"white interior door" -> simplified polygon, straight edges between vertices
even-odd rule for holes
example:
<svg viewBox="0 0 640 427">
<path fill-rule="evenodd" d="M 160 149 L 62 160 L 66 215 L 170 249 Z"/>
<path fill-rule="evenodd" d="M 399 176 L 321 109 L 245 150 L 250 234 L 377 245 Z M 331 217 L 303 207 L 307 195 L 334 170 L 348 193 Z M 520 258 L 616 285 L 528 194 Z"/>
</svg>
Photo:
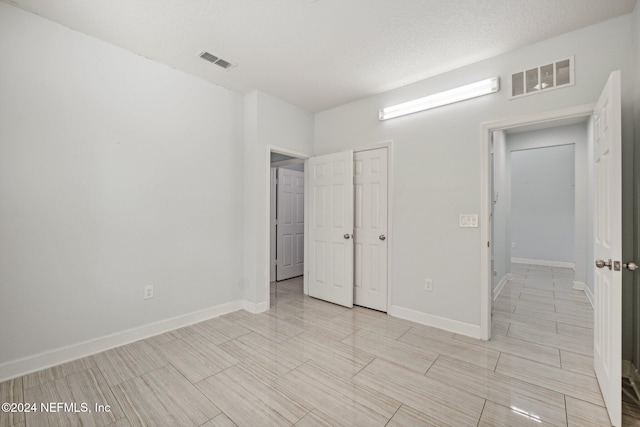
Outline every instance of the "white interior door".
<svg viewBox="0 0 640 427">
<path fill-rule="evenodd" d="M 353 183 L 353 151 L 346 151 L 309 159 L 305 168 L 308 172 L 309 208 L 308 216 L 309 220 L 309 295 L 313 297 L 349 307 L 353 307 L 353 280 L 354 276 L 353 257 L 354 188 Z"/>
<path fill-rule="evenodd" d="M 622 229 L 621 224 L 621 113 L 620 72 L 616 71 L 611 74 L 594 110 L 594 134 L 595 228 L 594 232 L 595 242 L 594 255 L 596 259 L 595 276 L 594 347 L 594 367 L 611 421 L 614 426 L 621 426 L 621 282 L 622 274 L 620 270 Z"/>
<path fill-rule="evenodd" d="M 304 172 L 278 168 L 277 191 L 277 281 L 284 280 L 303 275 L 304 259 Z"/>
<path fill-rule="evenodd" d="M 387 311 L 387 201 L 388 196 L 387 185 L 388 166 L 387 157 L 387 147 L 373 150 L 362 151 L 354 153 L 355 230 L 355 304 L 382 311 Z"/>
</svg>

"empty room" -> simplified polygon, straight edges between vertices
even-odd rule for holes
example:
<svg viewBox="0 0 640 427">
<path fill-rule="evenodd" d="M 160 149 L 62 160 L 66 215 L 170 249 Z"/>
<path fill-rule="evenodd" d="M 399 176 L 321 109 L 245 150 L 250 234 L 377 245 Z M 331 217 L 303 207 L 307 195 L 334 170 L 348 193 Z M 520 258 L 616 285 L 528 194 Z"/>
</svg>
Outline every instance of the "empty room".
<svg viewBox="0 0 640 427">
<path fill-rule="evenodd" d="M 185 0 L 0 0 L 0 427 L 81 426 L 640 426 L 640 85 L 640 3 L 636 0 L 564 0 L 541 2 L 518 0 Z"/>
</svg>

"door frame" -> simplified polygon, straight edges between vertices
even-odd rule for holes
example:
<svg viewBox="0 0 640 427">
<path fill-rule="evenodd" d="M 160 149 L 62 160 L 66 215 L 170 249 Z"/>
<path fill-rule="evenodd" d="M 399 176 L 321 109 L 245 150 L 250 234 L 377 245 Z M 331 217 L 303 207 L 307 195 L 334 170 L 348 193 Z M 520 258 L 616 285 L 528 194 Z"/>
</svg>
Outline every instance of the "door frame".
<svg viewBox="0 0 640 427">
<path fill-rule="evenodd" d="M 532 124 L 548 122 L 563 119 L 582 117 L 587 117 L 593 114 L 595 103 L 581 105 L 494 121 L 481 124 L 480 183 L 481 188 L 480 195 L 480 283 L 480 339 L 487 340 L 491 339 L 491 316 L 492 304 L 491 267 L 491 248 L 493 244 L 491 236 L 491 203 L 492 199 L 491 188 L 491 138 L 492 132 Z"/>
<path fill-rule="evenodd" d="M 265 292 L 266 310 L 270 310 L 270 293 L 271 245 L 271 153 L 277 153 L 305 160 L 306 166 L 306 160 L 313 156 L 309 154 L 270 144 L 266 146 L 265 174 L 264 179 L 266 201 L 263 210 L 265 235 L 269 237 L 265 238 L 264 259 L 263 258 L 265 283 L 263 284 Z M 305 166 L 304 199 L 304 219 L 305 223 L 304 228 L 305 235 L 304 242 L 304 252 L 305 262 L 303 279 L 306 287 L 308 270 L 307 265 L 307 244 L 308 224 L 307 217 L 308 213 L 307 204 L 307 169 Z M 259 284 L 257 286 L 259 290 Z"/>
<path fill-rule="evenodd" d="M 263 212 L 265 217 L 264 228 L 267 238 L 265 242 L 264 273 L 265 280 L 264 287 L 266 294 L 266 310 L 270 309 L 270 276 L 271 260 L 270 256 L 271 246 L 270 232 L 271 228 L 270 212 L 271 206 L 271 165 L 270 158 L 272 152 L 294 157 L 305 160 L 304 211 L 305 230 L 304 247 L 304 253 L 305 261 L 303 281 L 303 293 L 308 295 L 308 228 L 308 169 L 305 161 L 314 156 L 307 153 L 297 151 L 275 145 L 269 144 L 266 147 L 265 175 L 264 177 L 266 200 Z M 387 315 L 392 307 L 393 272 L 392 265 L 394 236 L 393 231 L 393 165 L 393 149 L 394 143 L 391 139 L 380 142 L 353 148 L 353 152 L 373 150 L 380 148 L 387 148 L 388 160 L 388 179 L 387 230 L 388 251 L 387 256 Z"/>
<path fill-rule="evenodd" d="M 277 280 L 276 264 L 277 250 L 276 246 L 277 234 L 276 236 L 277 198 L 277 187 L 276 183 L 278 166 L 277 168 L 270 164 L 270 192 L 269 196 L 270 202 L 270 208 L 269 245 L 270 254 L 269 257 L 270 267 L 269 282 L 271 283 Z"/>
</svg>

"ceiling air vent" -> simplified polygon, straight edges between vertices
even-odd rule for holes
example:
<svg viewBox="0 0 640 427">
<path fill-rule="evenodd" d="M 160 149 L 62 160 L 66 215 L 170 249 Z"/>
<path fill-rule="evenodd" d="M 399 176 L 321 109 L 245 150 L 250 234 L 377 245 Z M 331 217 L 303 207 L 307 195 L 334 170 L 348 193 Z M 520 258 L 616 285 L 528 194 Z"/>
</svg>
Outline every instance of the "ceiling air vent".
<svg viewBox="0 0 640 427">
<path fill-rule="evenodd" d="M 574 85 L 574 56 L 559 60 L 512 74 L 511 79 L 511 99 Z"/>
<path fill-rule="evenodd" d="M 233 64 L 217 56 L 205 51 L 198 53 L 199 57 L 220 67 L 226 70 L 233 68 L 237 64 Z"/>
</svg>

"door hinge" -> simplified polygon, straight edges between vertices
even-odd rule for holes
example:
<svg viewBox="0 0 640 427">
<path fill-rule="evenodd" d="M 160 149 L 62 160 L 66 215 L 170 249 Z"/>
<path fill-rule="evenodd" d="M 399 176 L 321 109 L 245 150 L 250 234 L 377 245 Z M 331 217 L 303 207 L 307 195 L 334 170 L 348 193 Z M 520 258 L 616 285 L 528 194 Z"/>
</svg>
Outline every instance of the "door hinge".
<svg viewBox="0 0 640 427">
<path fill-rule="evenodd" d="M 490 243 L 489 240 L 487 243 L 487 247 L 490 247 Z"/>
</svg>

